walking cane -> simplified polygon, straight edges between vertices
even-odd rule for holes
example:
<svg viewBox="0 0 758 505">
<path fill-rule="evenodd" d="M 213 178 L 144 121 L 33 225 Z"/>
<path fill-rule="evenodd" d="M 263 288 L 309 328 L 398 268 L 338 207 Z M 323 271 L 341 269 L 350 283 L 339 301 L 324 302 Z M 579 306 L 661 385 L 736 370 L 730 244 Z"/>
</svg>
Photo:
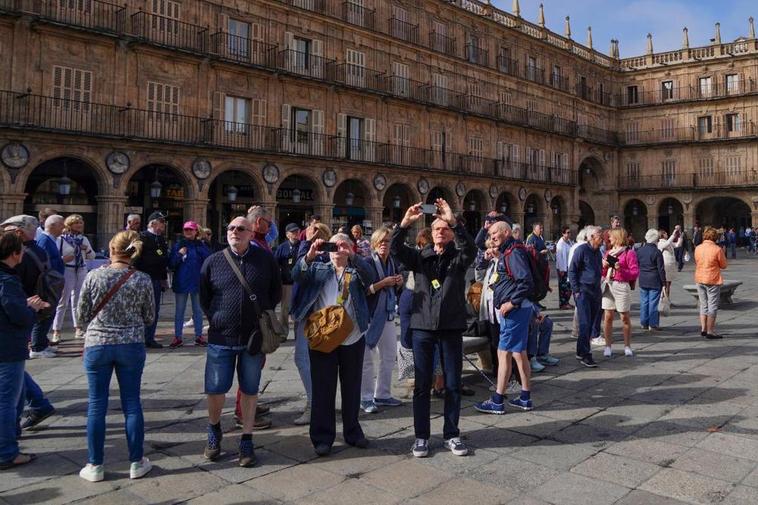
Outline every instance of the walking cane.
<svg viewBox="0 0 758 505">
<path fill-rule="evenodd" d="M 463 356 L 486 380 L 492 387 L 496 389 L 497 387 L 495 383 L 487 376 L 483 370 L 481 370 L 464 352 Z"/>
</svg>

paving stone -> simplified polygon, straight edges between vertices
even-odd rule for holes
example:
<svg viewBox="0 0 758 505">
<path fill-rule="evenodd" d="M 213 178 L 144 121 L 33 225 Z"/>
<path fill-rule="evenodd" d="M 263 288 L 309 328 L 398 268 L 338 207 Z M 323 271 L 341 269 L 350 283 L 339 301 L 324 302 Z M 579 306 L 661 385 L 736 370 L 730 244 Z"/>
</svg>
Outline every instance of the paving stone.
<svg viewBox="0 0 758 505">
<path fill-rule="evenodd" d="M 511 457 L 504 456 L 495 461 L 477 468 L 466 474 L 470 478 L 497 486 L 506 486 L 525 494 L 540 486 L 545 482 L 559 475 L 560 472 L 551 468 Z"/>
<path fill-rule="evenodd" d="M 540 499 L 565 505 L 599 505 L 612 504 L 628 493 L 629 489 L 618 485 L 589 478 L 577 474 L 563 473 L 549 480 L 543 484 L 534 488 L 529 494 Z"/>
<path fill-rule="evenodd" d="M 512 456 L 521 459 L 556 469 L 565 471 L 594 455 L 598 450 L 582 444 L 568 444 L 547 440 L 541 440 L 518 450 L 512 453 Z"/>
<path fill-rule="evenodd" d="M 348 479 L 339 485 L 301 499 L 294 501 L 295 504 L 309 505 L 314 504 L 337 505 L 354 505 L 364 497 L 370 497 L 371 503 L 378 505 L 392 505 L 403 502 L 402 499 L 385 490 L 374 487 L 359 479 Z"/>
<path fill-rule="evenodd" d="M 407 459 L 388 466 L 360 475 L 360 481 L 386 491 L 400 498 L 409 498 L 417 496 L 441 484 L 454 478 L 454 475 L 420 463 L 414 460 Z"/>
<path fill-rule="evenodd" d="M 583 475 L 592 478 L 599 479 L 631 488 L 636 488 L 661 470 L 659 466 L 629 458 L 601 452 L 573 467 L 571 472 Z"/>
<path fill-rule="evenodd" d="M 709 504 L 722 502 L 734 488 L 731 483 L 692 473 L 674 469 L 664 469 L 642 485 L 641 489 L 680 500 L 698 504 Z"/>
<path fill-rule="evenodd" d="M 222 488 L 207 493 L 185 502 L 188 505 L 215 505 L 230 504 L 269 505 L 280 505 L 282 502 L 266 495 L 250 486 L 238 485 L 227 485 Z"/>
<path fill-rule="evenodd" d="M 741 486 L 737 486 L 721 503 L 724 505 L 739 505 L 754 504 L 758 503 L 758 489 L 753 487 Z"/>
<path fill-rule="evenodd" d="M 697 448 L 693 448 L 688 451 L 677 459 L 670 467 L 696 473 L 734 483 L 738 483 L 752 471 L 756 468 L 756 461 L 736 457 Z"/>
<path fill-rule="evenodd" d="M 458 478 L 441 484 L 433 489 L 417 497 L 414 502 L 420 505 L 435 505 L 445 503 L 455 504 L 466 503 L 481 505 L 499 505 L 509 503 L 517 496 L 516 492 L 504 486 L 491 486 L 477 481 L 464 478 Z"/>
<path fill-rule="evenodd" d="M 635 459 L 651 463 L 662 466 L 668 466 L 673 463 L 676 459 L 687 451 L 685 447 L 655 440 L 647 439 L 632 438 L 613 444 L 606 449 L 605 452 Z"/>
<path fill-rule="evenodd" d="M 720 453 L 758 461 L 758 440 L 756 440 L 725 433 L 712 433 L 697 445 L 697 447 Z"/>
<path fill-rule="evenodd" d="M 256 490 L 270 497 L 284 501 L 293 501 L 337 485 L 344 481 L 346 477 L 337 475 L 320 469 L 313 465 L 298 465 L 246 481 L 243 485 Z"/>
<path fill-rule="evenodd" d="M 3 471 L 1 475 L 0 484 L 0 493 L 10 490 L 20 488 L 26 488 L 39 482 L 66 475 L 78 472 L 80 467 L 67 459 L 56 454 L 44 454 L 36 460 L 26 465 L 10 470 Z M 24 450 L 24 444 L 22 438 L 21 449 Z"/>
<path fill-rule="evenodd" d="M 686 502 L 640 490 L 634 490 L 628 494 L 616 503 L 615 505 L 684 505 Z"/>
</svg>

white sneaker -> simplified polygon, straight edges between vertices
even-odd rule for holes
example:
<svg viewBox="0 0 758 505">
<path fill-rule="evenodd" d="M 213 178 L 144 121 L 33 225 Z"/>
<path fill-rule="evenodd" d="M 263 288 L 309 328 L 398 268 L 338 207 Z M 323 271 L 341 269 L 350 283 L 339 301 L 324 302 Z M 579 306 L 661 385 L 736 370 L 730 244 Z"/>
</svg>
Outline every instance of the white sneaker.
<svg viewBox="0 0 758 505">
<path fill-rule="evenodd" d="M 50 349 L 51 348 L 47 348 L 42 351 L 30 351 L 29 355 L 30 359 L 41 358 L 52 358 L 56 356 L 56 352 Z"/>
<path fill-rule="evenodd" d="M 532 357 L 530 361 L 530 367 L 531 371 L 536 373 L 544 371 L 545 367 L 543 364 L 539 363 L 536 357 Z"/>
<path fill-rule="evenodd" d="M 299 426 L 306 425 L 310 424 L 311 416 L 311 408 L 309 404 L 306 404 L 305 408 L 303 412 L 299 417 L 294 420 L 294 424 Z"/>
<path fill-rule="evenodd" d="M 599 336 L 592 339 L 591 340 L 591 345 L 600 347 L 606 345 L 605 341 L 605 337 Z"/>
<path fill-rule="evenodd" d="M 416 440 L 412 449 L 412 455 L 417 458 L 427 457 L 429 449 L 428 448 L 428 440 L 424 439 L 416 439 Z"/>
<path fill-rule="evenodd" d="M 80 470 L 79 475 L 82 478 L 90 482 L 98 482 L 104 480 L 104 472 L 103 465 L 93 465 L 89 463 L 84 467 Z"/>
<path fill-rule="evenodd" d="M 612 350 L 611 346 L 606 346 L 603 353 L 604 357 L 608 358 L 612 357 Z"/>
<path fill-rule="evenodd" d="M 457 456 L 466 456 L 468 453 L 468 448 L 463 443 L 459 437 L 455 437 L 444 441 L 444 447 L 451 450 L 452 453 Z"/>
<path fill-rule="evenodd" d="M 625 356 L 628 357 L 633 357 L 634 355 L 633 351 L 632 351 L 631 347 L 627 346 L 625 346 L 624 351 Z"/>
<path fill-rule="evenodd" d="M 191 319 L 187 321 L 183 324 L 184 329 L 185 328 L 188 328 L 193 326 L 193 324 L 194 324 L 192 319 Z"/>
<path fill-rule="evenodd" d="M 150 461 L 147 457 L 143 457 L 141 461 L 137 462 L 132 462 L 130 468 L 130 479 L 138 479 L 149 473 L 152 468 L 152 465 Z"/>
<path fill-rule="evenodd" d="M 55 332 L 53 332 L 49 339 L 51 343 L 59 343 L 60 341 L 60 334 Z"/>
<path fill-rule="evenodd" d="M 515 380 L 511 380 L 508 384 L 506 388 L 506 393 L 520 393 L 521 389 L 521 385 Z"/>
</svg>

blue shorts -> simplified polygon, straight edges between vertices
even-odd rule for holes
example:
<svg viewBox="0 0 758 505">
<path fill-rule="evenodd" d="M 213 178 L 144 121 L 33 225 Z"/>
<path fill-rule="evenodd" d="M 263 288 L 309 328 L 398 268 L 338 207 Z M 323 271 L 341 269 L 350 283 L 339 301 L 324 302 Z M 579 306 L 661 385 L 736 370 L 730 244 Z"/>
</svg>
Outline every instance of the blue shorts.
<svg viewBox="0 0 758 505">
<path fill-rule="evenodd" d="M 498 350 L 510 352 L 519 353 L 527 350 L 529 333 L 529 328 L 530 322 L 533 317 L 533 309 L 530 303 L 526 302 L 519 308 L 514 309 L 505 317 L 501 320 Z"/>
<path fill-rule="evenodd" d="M 243 394 L 252 396 L 258 394 L 262 368 L 264 361 L 264 356 L 261 352 L 253 356 L 248 353 L 245 346 L 225 346 L 210 344 L 207 347 L 207 355 L 205 371 L 205 382 L 204 386 L 206 394 L 226 394 L 231 388 L 236 367 L 239 388 Z"/>
</svg>

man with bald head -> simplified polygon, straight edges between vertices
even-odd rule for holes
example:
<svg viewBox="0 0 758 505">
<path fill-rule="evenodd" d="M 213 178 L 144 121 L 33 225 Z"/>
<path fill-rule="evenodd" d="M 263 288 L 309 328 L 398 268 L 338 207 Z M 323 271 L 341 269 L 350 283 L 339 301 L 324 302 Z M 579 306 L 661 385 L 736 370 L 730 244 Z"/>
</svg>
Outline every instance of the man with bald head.
<svg viewBox="0 0 758 505">
<path fill-rule="evenodd" d="M 399 227 L 393 231 L 390 248 L 393 259 L 414 273 L 415 285 L 413 295 L 413 305 L 410 324 L 414 359 L 415 381 L 413 402 L 415 442 L 411 453 L 416 457 L 427 457 L 430 434 L 430 393 L 432 384 L 434 349 L 439 346 L 445 383 L 444 420 L 443 434 L 445 447 L 455 455 L 462 456 L 467 454 L 468 450 L 461 440 L 458 425 L 461 401 L 462 333 L 467 327 L 466 314 L 467 307 L 465 277 L 467 269 L 475 261 L 476 249 L 473 239 L 457 221 L 448 203 L 442 199 L 437 199 L 435 203 L 437 211 L 432 226 L 432 243 L 420 251 L 405 244 L 410 227 L 424 216 L 421 203 L 415 204 L 408 209 Z"/>
<path fill-rule="evenodd" d="M 256 462 L 253 447 L 252 434 L 259 386 L 264 357 L 261 351 L 262 338 L 257 315 L 260 311 L 273 309 L 280 301 L 282 288 L 279 268 L 272 254 L 262 248 L 251 246 L 254 230 L 252 224 L 244 217 L 237 217 L 230 222 L 227 228 L 227 239 L 229 247 L 208 257 L 201 268 L 200 303 L 209 321 L 207 356 L 205 371 L 205 392 L 208 397 L 209 422 L 206 448 L 204 454 L 207 459 L 214 460 L 220 456 L 222 435 L 220 420 L 226 394 L 231 387 L 236 369 L 241 398 L 243 431 L 239 447 L 239 465 L 245 467 L 253 466 Z M 245 279 L 253 294 L 249 295 L 237 275 L 233 264 Z"/>
</svg>

